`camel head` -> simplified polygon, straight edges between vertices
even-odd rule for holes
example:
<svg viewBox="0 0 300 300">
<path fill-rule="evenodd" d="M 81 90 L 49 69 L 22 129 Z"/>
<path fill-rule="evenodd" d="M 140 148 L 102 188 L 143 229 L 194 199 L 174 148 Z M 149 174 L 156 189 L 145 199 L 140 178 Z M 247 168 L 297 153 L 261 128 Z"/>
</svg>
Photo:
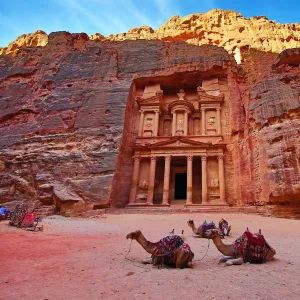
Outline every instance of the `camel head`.
<svg viewBox="0 0 300 300">
<path fill-rule="evenodd" d="M 126 235 L 126 239 L 134 239 L 136 240 L 141 233 L 141 231 L 139 230 L 132 232 Z"/>
<path fill-rule="evenodd" d="M 190 218 L 187 222 L 187 223 L 189 227 L 193 227 L 194 225 L 194 221 L 191 219 Z"/>
<path fill-rule="evenodd" d="M 218 234 L 219 236 L 219 230 L 217 229 L 208 229 L 210 230 L 206 230 L 204 233 L 204 238 L 210 239 L 214 239 Z"/>
</svg>

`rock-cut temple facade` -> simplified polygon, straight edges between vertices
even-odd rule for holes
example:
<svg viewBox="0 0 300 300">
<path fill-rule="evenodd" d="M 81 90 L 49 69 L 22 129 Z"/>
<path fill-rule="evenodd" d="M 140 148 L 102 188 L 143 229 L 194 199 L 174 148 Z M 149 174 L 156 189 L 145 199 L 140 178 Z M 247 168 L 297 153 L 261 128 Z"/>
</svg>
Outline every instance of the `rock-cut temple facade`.
<svg viewBox="0 0 300 300">
<path fill-rule="evenodd" d="M 179 204 L 187 206 L 208 205 L 227 205 L 225 197 L 225 182 L 224 159 L 226 145 L 223 138 L 226 116 L 224 108 L 224 102 L 228 101 L 220 90 L 217 77 L 202 81 L 202 85 L 192 87 L 187 90 L 164 89 L 160 84 L 147 85 L 140 90 L 141 94 L 135 98 L 139 108 L 138 115 L 139 120 L 136 124 L 138 132 L 134 147 L 134 163 L 130 196 L 128 206 L 140 206 L 149 205 L 168 206 L 172 204 Z"/>
</svg>

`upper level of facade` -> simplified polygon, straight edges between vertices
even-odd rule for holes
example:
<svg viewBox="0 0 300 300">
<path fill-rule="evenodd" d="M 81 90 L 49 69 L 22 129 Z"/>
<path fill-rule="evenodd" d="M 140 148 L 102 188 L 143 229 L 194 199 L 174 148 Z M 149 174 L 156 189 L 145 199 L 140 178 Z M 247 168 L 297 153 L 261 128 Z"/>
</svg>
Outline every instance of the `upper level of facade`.
<svg viewBox="0 0 300 300">
<path fill-rule="evenodd" d="M 169 138 L 173 136 L 188 136 L 190 139 L 202 141 L 222 141 L 222 109 L 224 101 L 224 95 L 220 92 L 217 78 L 214 79 L 204 80 L 201 85 L 186 90 L 180 87 L 176 91 L 175 89 L 164 91 L 159 83 L 146 85 L 140 95 L 135 98 L 139 106 L 139 116 L 137 143 L 142 143 L 150 139 L 154 139 Z"/>
</svg>

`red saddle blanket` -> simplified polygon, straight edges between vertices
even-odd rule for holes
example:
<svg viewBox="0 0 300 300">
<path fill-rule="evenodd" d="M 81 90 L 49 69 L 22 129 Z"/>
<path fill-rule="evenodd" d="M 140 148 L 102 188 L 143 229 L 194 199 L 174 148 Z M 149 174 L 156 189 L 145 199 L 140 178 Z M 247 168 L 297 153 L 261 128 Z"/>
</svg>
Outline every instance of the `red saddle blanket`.
<svg viewBox="0 0 300 300">
<path fill-rule="evenodd" d="M 26 213 L 22 222 L 20 226 L 21 227 L 29 227 L 34 225 L 34 222 L 36 218 L 36 214 L 34 213 Z"/>
<path fill-rule="evenodd" d="M 234 244 L 233 248 L 235 256 L 237 256 L 238 250 L 241 249 L 241 251 L 243 258 L 244 262 L 257 263 L 261 263 L 266 261 L 266 257 L 268 249 L 275 253 L 276 253 L 274 249 L 267 243 L 263 235 L 259 233 L 253 234 L 249 231 L 245 231 L 242 236 L 237 239 Z"/>
<path fill-rule="evenodd" d="M 191 252 L 190 246 L 184 242 L 180 236 L 176 235 L 168 235 L 156 243 L 156 247 L 152 255 L 152 259 L 153 258 L 157 256 L 165 256 L 170 258 L 172 255 L 174 250 L 180 247 L 183 251 L 187 252 Z"/>
</svg>

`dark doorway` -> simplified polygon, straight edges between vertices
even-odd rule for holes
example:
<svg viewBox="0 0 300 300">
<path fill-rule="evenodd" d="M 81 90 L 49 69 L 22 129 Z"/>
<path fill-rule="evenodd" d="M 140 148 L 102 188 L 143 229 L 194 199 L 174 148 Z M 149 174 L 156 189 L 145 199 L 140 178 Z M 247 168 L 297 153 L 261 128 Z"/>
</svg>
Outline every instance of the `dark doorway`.
<svg viewBox="0 0 300 300">
<path fill-rule="evenodd" d="M 186 199 L 187 187 L 187 173 L 179 173 L 175 174 L 175 193 L 174 198 L 175 200 Z"/>
</svg>

